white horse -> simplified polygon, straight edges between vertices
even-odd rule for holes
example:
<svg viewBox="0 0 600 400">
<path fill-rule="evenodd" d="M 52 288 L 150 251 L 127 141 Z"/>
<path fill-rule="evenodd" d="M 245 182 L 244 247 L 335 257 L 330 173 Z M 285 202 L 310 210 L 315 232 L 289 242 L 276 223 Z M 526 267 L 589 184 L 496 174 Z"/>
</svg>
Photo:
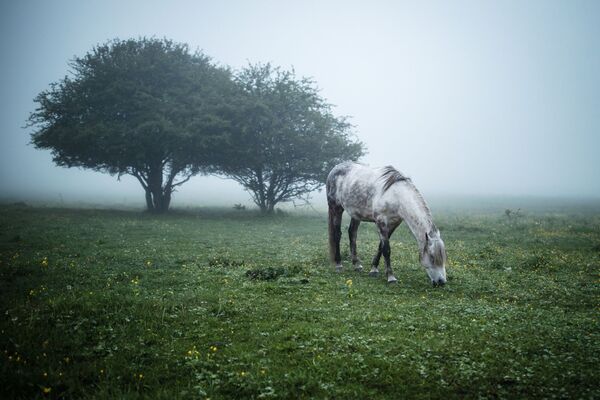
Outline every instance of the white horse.
<svg viewBox="0 0 600 400">
<path fill-rule="evenodd" d="M 326 187 L 329 210 L 329 235 L 330 255 L 338 273 L 342 269 L 340 249 L 342 212 L 346 210 L 352 218 L 348 231 L 352 261 L 356 270 L 363 270 L 356 251 L 356 240 L 358 227 L 361 221 L 375 222 L 378 228 L 380 239 L 378 252 L 373 258 L 370 276 L 378 276 L 380 258 L 383 253 L 388 284 L 397 282 L 390 264 L 390 251 L 389 238 L 402 221 L 406 221 L 418 244 L 420 260 L 434 286 L 446 284 L 446 251 L 439 231 L 434 225 L 430 211 L 422 196 L 413 184 L 411 180 L 392 167 L 374 168 L 351 162 L 343 162 L 332 169 L 327 178 Z"/>
</svg>

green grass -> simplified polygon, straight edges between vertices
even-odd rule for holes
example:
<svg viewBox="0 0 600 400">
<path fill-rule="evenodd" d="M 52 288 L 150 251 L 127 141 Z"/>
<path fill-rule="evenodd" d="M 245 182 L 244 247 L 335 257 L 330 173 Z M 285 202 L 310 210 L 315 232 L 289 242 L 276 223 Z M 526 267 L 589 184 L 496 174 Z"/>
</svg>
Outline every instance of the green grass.
<svg viewBox="0 0 600 400">
<path fill-rule="evenodd" d="M 474 215 L 456 212 L 436 216 L 447 246 L 449 283 L 443 288 L 432 288 L 419 263 L 414 240 L 404 226 L 392 238 L 392 260 L 399 283 L 387 286 L 384 277 L 370 278 L 349 268 L 345 231 L 343 249 L 346 271 L 337 275 L 327 263 L 326 216 L 280 216 L 265 219 L 250 212 L 207 210 L 156 216 L 133 212 L 31 208 L 17 205 L 0 207 L 0 398 L 367 398 L 599 398 L 600 335 L 599 322 L 600 213 L 529 213 L 510 221 L 500 212 Z M 359 230 L 359 251 L 367 267 L 378 242 L 373 225 L 364 223 Z"/>
</svg>

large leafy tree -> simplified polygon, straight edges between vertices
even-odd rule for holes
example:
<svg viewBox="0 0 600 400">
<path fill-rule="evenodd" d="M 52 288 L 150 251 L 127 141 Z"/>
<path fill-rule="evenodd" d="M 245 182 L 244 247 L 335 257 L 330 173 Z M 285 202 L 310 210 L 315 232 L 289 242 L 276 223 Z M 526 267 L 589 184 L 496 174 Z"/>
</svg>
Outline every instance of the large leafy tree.
<svg viewBox="0 0 600 400">
<path fill-rule="evenodd" d="M 305 78 L 297 78 L 293 71 L 285 71 L 267 64 L 249 65 L 238 73 L 235 80 L 241 91 L 241 100 L 237 108 L 237 122 L 231 138 L 232 143 L 223 154 L 227 157 L 219 162 L 219 170 L 242 185 L 251 195 L 253 200 L 264 213 L 272 213 L 277 203 L 305 198 L 312 191 L 322 186 L 330 169 L 342 160 L 356 160 L 364 153 L 363 144 L 352 137 L 351 126 L 345 119 L 333 115 L 331 106 L 319 94 L 312 80 Z"/>
<path fill-rule="evenodd" d="M 143 39 L 115 40 L 96 47 L 84 56 L 75 58 L 71 63 L 72 74 L 53 84 L 34 99 L 38 106 L 28 120 L 36 129 L 32 134 L 32 142 L 36 148 L 51 150 L 54 162 L 59 166 L 85 168 L 117 175 L 129 174 L 137 178 L 144 190 L 148 211 L 167 212 L 174 190 L 213 162 L 227 129 L 231 102 L 227 99 L 235 91 L 230 72 L 213 64 L 208 57 L 199 52 L 191 52 L 187 45 L 174 43 L 168 39 Z"/>
</svg>

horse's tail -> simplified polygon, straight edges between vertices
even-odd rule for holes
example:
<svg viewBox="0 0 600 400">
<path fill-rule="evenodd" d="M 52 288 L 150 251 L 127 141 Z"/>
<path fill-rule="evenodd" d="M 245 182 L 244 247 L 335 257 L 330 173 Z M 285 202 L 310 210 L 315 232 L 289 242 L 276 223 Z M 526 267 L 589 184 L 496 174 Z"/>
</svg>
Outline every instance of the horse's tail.
<svg viewBox="0 0 600 400">
<path fill-rule="evenodd" d="M 329 204 L 328 219 L 328 226 L 329 246 L 329 250 L 330 260 L 333 264 L 335 261 L 336 245 L 336 235 L 335 216 L 335 212 L 333 204 Z"/>
</svg>

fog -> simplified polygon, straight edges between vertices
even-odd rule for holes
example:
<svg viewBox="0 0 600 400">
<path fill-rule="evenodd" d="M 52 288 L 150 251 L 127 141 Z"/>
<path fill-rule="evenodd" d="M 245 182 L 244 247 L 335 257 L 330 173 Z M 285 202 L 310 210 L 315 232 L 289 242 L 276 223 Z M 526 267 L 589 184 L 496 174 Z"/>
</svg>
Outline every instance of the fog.
<svg viewBox="0 0 600 400">
<path fill-rule="evenodd" d="M 38 93 L 67 74 L 69 60 L 110 39 L 145 36 L 172 39 L 202 50 L 217 62 L 238 69 L 250 62 L 270 62 L 314 79 L 329 102 L 336 105 L 335 114 L 351 116 L 357 137 L 365 143 L 369 152 L 361 161 L 371 165 L 393 165 L 411 177 L 424 196 L 483 196 L 496 195 L 600 198 L 599 160 L 600 139 L 600 1 L 507 1 L 397 2 L 308 1 L 296 2 L 268 1 L 39 1 L 2 2 L 0 6 L 1 29 L 0 200 L 75 203 L 144 204 L 143 191 L 135 179 L 60 167 L 53 165 L 50 153 L 29 146 L 31 128 L 23 128 Z M 249 203 L 249 196 L 235 182 L 214 177 L 198 177 L 183 185 L 174 196 L 173 206 Z M 323 194 L 315 194 L 315 203 L 322 201 Z"/>
</svg>

